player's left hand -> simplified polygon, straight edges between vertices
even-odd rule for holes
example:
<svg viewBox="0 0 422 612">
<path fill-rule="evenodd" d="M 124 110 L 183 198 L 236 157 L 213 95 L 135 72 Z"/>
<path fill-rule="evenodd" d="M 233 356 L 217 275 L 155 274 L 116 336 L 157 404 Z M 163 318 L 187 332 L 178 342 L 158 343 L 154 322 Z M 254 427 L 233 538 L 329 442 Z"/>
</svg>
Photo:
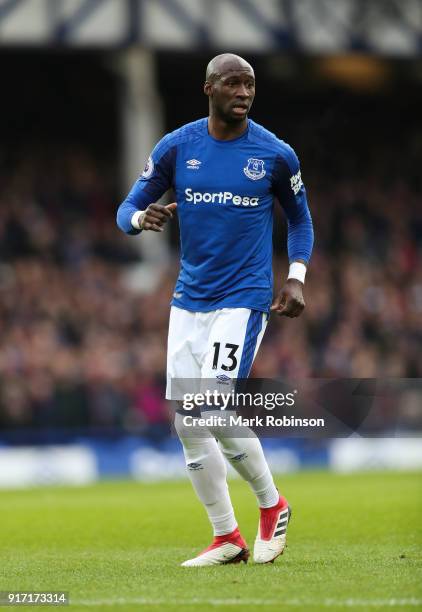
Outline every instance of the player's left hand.
<svg viewBox="0 0 422 612">
<path fill-rule="evenodd" d="M 305 304 L 303 296 L 303 283 L 296 279 L 291 278 L 287 280 L 280 292 L 274 299 L 270 310 L 275 312 L 280 316 L 286 316 L 292 318 L 297 317 L 301 314 L 305 307 Z"/>
<path fill-rule="evenodd" d="M 146 231 L 150 230 L 156 232 L 162 232 L 164 229 L 164 225 L 168 220 L 173 218 L 173 212 L 177 207 L 177 203 L 174 202 L 165 206 L 155 203 L 150 204 L 143 212 L 143 218 L 141 224 L 141 229 Z"/>
</svg>

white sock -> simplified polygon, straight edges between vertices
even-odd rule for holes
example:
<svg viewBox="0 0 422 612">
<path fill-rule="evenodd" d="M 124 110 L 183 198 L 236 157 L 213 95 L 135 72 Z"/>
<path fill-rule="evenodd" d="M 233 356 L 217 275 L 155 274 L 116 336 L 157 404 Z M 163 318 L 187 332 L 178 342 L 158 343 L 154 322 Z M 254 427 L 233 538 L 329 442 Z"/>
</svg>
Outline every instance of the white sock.
<svg viewBox="0 0 422 612">
<path fill-rule="evenodd" d="M 224 455 L 233 467 L 244 480 L 248 482 L 256 496 L 260 507 L 265 508 L 275 506 L 278 502 L 280 497 L 265 457 L 260 441 L 251 431 L 251 437 L 235 438 L 231 438 L 221 435 L 219 438 L 219 445 Z"/>
<path fill-rule="evenodd" d="M 205 507 L 215 535 L 224 535 L 232 532 L 237 526 L 227 484 L 227 466 L 216 441 L 205 427 L 202 431 L 198 428 L 184 427 L 182 415 L 176 413 L 175 422 L 175 427 L 183 446 L 187 467 L 188 474 L 197 495 Z"/>
</svg>

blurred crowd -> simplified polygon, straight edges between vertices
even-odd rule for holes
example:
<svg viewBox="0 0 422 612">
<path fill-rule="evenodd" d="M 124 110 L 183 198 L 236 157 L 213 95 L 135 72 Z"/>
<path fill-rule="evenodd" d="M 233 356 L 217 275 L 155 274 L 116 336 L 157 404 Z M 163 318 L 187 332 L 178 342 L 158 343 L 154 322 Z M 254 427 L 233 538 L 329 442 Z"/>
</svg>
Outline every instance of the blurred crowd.
<svg viewBox="0 0 422 612">
<path fill-rule="evenodd" d="M 127 430 L 141 432 L 156 440 L 168 434 L 170 409 L 163 397 L 169 305 L 179 266 L 170 264 L 153 291 L 140 293 L 127 280 L 127 269 L 142 262 L 136 243 L 143 238 L 124 236 L 115 225 L 116 197 L 109 170 L 99 166 L 85 152 L 69 151 L 58 158 L 49 153 L 27 155 L 0 172 L 0 425 L 1 429 L 61 427 Z M 306 309 L 300 319 L 272 318 L 253 369 L 254 377 L 422 377 L 422 223 L 419 184 L 397 172 L 381 177 L 377 169 L 383 164 L 377 156 L 378 167 L 369 165 L 359 179 L 329 175 L 301 160 L 316 232 L 315 250 L 305 287 Z M 285 230 L 280 214 L 275 227 L 276 252 L 274 262 L 275 291 L 286 276 Z"/>
</svg>

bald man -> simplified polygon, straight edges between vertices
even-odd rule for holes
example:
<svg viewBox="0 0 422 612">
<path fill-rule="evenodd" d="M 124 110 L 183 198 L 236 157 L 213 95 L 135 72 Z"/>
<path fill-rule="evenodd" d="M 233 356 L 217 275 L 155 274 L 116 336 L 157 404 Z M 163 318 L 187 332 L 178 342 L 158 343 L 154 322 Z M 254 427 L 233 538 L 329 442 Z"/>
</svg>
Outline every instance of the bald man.
<svg viewBox="0 0 422 612">
<path fill-rule="evenodd" d="M 207 66 L 204 92 L 209 101 L 209 116 L 184 126 L 165 136 L 154 148 L 142 174 L 118 210 L 117 223 L 126 234 L 137 235 L 144 231 L 160 232 L 177 209 L 180 227 L 181 253 L 180 272 L 171 303 L 168 343 L 166 398 L 180 402 L 174 423 L 183 446 L 189 476 L 196 492 L 206 510 L 214 532 L 213 544 L 181 565 L 185 567 L 247 562 L 250 553 L 237 524 L 227 485 L 226 459 L 249 484 L 257 499 L 260 511 L 258 531 L 254 547 L 254 562 L 272 563 L 284 550 L 290 513 L 289 504 L 276 488 L 259 440 L 251 431 L 238 435 L 222 420 L 219 400 L 203 402 L 196 393 L 212 385 L 219 399 L 237 387 L 239 380 L 247 378 L 264 333 L 270 311 L 282 316 L 298 317 L 304 309 L 303 286 L 313 244 L 313 228 L 297 156 L 291 147 L 248 117 L 255 95 L 255 76 L 252 65 L 235 54 L 222 54 L 213 58 Z M 290 264 L 288 277 L 279 295 L 273 301 L 272 256 L 273 206 L 276 198 L 287 216 L 288 232 L 287 248 Z M 163 207 L 155 202 L 171 187 L 176 195 L 176 202 Z M 196 412 L 187 412 L 186 391 L 196 400 Z M 206 416 L 220 416 L 220 421 L 214 421 Z"/>
</svg>

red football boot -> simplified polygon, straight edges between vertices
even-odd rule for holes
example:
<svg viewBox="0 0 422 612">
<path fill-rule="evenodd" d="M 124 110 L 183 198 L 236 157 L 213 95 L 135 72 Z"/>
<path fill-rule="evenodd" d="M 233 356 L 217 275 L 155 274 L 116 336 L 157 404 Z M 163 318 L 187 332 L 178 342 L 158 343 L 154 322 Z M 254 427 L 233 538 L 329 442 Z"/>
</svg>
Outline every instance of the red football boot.
<svg viewBox="0 0 422 612">
<path fill-rule="evenodd" d="M 291 510 L 286 499 L 281 496 L 277 505 L 269 508 L 260 508 L 260 520 L 258 528 L 258 533 L 255 541 L 254 550 L 254 561 L 257 563 L 264 563 L 273 562 L 277 557 L 283 553 L 286 543 L 286 533 L 291 514 Z"/>
<path fill-rule="evenodd" d="M 182 563 L 182 567 L 192 567 L 207 566 L 242 562 L 247 563 L 250 554 L 246 543 L 240 533 L 237 527 L 232 533 L 220 536 L 215 536 L 212 544 L 197 556 Z"/>
</svg>

